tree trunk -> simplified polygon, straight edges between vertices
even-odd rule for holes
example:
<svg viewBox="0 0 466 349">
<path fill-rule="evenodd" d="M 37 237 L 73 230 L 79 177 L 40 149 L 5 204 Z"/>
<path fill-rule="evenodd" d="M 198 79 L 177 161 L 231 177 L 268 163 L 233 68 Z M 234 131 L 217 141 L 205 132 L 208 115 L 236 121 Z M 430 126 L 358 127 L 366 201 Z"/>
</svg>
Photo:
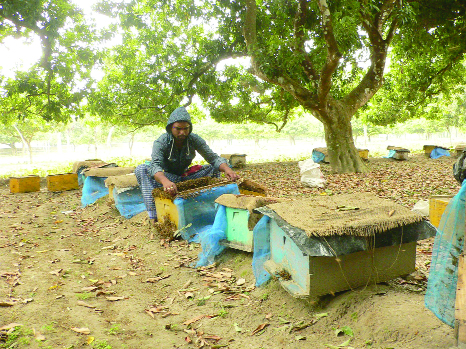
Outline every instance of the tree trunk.
<svg viewBox="0 0 466 349">
<path fill-rule="evenodd" d="M 335 110 L 334 113 L 338 113 L 339 115 L 330 114 L 329 118 L 323 119 L 325 135 L 330 164 L 334 172 L 341 173 L 367 172 L 367 168 L 360 156 L 358 151 L 354 143 L 351 122 L 351 117 L 343 115 L 342 116 L 341 109 L 339 111 Z M 325 122 L 325 121 L 330 119 L 330 121 Z"/>
<path fill-rule="evenodd" d="M 32 148 L 31 144 L 32 140 L 30 139 L 25 139 L 26 144 L 28 149 L 29 155 L 29 163 L 32 164 L 33 162 L 32 152 Z"/>
<path fill-rule="evenodd" d="M 129 144 L 129 156 L 132 157 L 133 148 L 135 139 L 135 133 L 133 132 L 130 137 Z"/>
<path fill-rule="evenodd" d="M 109 131 L 108 134 L 106 144 L 109 149 L 111 148 L 112 136 L 115 128 L 116 127 L 112 126 Z"/>
</svg>

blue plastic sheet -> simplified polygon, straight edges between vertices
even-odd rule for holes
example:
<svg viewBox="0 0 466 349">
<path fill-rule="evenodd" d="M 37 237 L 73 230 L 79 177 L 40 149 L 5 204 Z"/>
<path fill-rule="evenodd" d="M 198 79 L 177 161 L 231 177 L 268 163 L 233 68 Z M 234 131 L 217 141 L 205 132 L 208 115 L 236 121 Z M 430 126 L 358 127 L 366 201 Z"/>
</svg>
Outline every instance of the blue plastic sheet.
<svg viewBox="0 0 466 349">
<path fill-rule="evenodd" d="M 396 150 L 389 150 L 389 151 L 388 155 L 383 158 L 393 158 L 395 156 L 396 152 Z"/>
<path fill-rule="evenodd" d="M 313 150 L 312 153 L 312 159 L 315 163 L 319 163 L 325 160 L 325 155 L 323 153 L 316 150 Z"/>
<path fill-rule="evenodd" d="M 428 282 L 425 298 L 425 306 L 430 310 L 442 321 L 454 328 L 456 291 L 458 276 L 458 260 L 463 251 L 465 231 L 465 209 L 466 181 L 463 181 L 461 189 L 455 197 L 451 199 L 444 212 L 440 221 L 437 234 L 435 238 Z"/>
<path fill-rule="evenodd" d="M 265 262 L 270 259 L 270 218 L 267 216 L 263 216 L 256 225 L 253 230 L 254 246 L 252 266 L 253 271 L 256 281 L 255 285 L 258 287 L 262 285 L 270 279 L 270 274 L 265 270 L 264 265 Z"/>
<path fill-rule="evenodd" d="M 88 205 L 92 204 L 100 198 L 105 196 L 109 194 L 109 189 L 106 187 L 104 182 L 107 177 L 101 177 L 87 176 L 84 181 L 84 184 L 82 190 L 82 194 L 81 201 L 82 207 L 86 207 Z"/>
<path fill-rule="evenodd" d="M 224 205 L 218 205 L 218 209 L 215 218 L 214 222 L 211 228 L 205 230 L 199 234 L 199 239 L 201 244 L 202 250 L 198 257 L 197 263 L 195 267 L 206 266 L 214 263 L 215 257 L 222 253 L 226 246 L 220 245 L 220 241 L 227 238 L 226 237 L 227 224 L 226 209 Z"/>
<path fill-rule="evenodd" d="M 139 187 L 136 187 L 126 191 L 118 193 L 116 188 L 113 189 L 113 196 L 115 201 L 115 205 L 121 215 L 128 219 L 146 210 L 145 205 L 143 201 L 142 193 Z"/>
<path fill-rule="evenodd" d="M 191 198 L 177 198 L 173 201 L 177 208 L 179 219 L 178 226 L 180 229 L 180 233 L 182 238 L 191 242 L 199 242 L 199 236 L 203 231 L 211 228 L 215 220 L 216 210 L 216 205 L 215 200 L 220 196 L 224 194 L 239 194 L 239 189 L 237 183 L 232 183 L 226 185 L 205 189 L 200 191 L 199 194 Z"/>
<path fill-rule="evenodd" d="M 430 155 L 430 158 L 435 159 L 439 158 L 443 156 L 450 156 L 450 154 L 448 150 L 441 148 L 436 147 L 436 148 L 433 149 Z"/>
</svg>

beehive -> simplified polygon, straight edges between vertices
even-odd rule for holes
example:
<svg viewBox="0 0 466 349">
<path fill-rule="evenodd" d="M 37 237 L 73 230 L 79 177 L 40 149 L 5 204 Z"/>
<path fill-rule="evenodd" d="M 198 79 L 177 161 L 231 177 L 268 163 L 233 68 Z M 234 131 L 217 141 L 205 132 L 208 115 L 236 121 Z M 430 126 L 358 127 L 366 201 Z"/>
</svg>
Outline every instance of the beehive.
<svg viewBox="0 0 466 349">
<path fill-rule="evenodd" d="M 427 157 L 430 157 L 430 155 L 433 149 L 434 149 L 438 146 L 432 145 L 424 145 L 423 148 L 424 152 Z"/>
<path fill-rule="evenodd" d="M 247 195 L 241 195 L 223 194 L 214 201 L 221 205 L 225 206 L 226 220 L 226 232 L 225 230 L 226 239 L 222 240 L 221 244 L 228 247 L 249 252 L 253 252 L 253 230 L 256 224 L 263 215 L 251 211 L 255 208 L 261 207 L 270 203 L 275 203 L 280 199 L 276 199 Z"/>
<path fill-rule="evenodd" d="M 157 213 L 157 218 L 160 220 L 167 218 L 169 222 L 173 223 L 177 230 L 181 230 L 181 236 L 187 240 L 201 231 L 207 226 L 212 225 L 215 219 L 216 212 L 215 201 L 218 197 L 226 193 L 239 194 L 238 184 L 227 182 L 211 178 L 204 177 L 197 179 L 176 183 L 179 190 L 178 195 L 174 198 L 163 192 L 163 188 L 156 188 L 153 192 L 154 201 Z M 183 190 L 183 185 L 189 186 L 202 183 L 203 179 L 209 182 L 216 182 L 213 184 L 205 185 Z"/>
<path fill-rule="evenodd" d="M 369 284 L 390 280 L 395 277 L 411 273 L 415 270 L 416 241 L 434 236 L 437 230 L 420 215 L 392 202 L 378 198 L 371 194 L 362 193 L 304 199 L 268 205 L 254 210 L 271 218 L 267 224 L 268 235 L 270 239 L 270 258 L 263 264 L 266 270 L 277 277 L 284 288 L 295 297 L 313 297 L 355 288 Z M 301 229 L 300 225 L 307 226 L 306 230 Z M 392 216 L 387 214 L 393 210 Z M 358 208 L 353 207 L 357 202 Z"/>
<path fill-rule="evenodd" d="M 267 191 L 268 191 L 266 187 L 258 183 L 248 179 L 241 179 L 243 180 L 238 180 L 238 187 L 241 195 L 263 196 L 263 197 L 267 196 Z"/>
<path fill-rule="evenodd" d="M 390 157 L 393 159 L 398 160 L 407 160 L 410 152 L 411 151 L 405 148 L 393 146 L 387 146 L 387 150 L 389 150 L 390 151 L 389 156 Z"/>
<path fill-rule="evenodd" d="M 369 150 L 367 149 L 358 149 L 359 156 L 364 160 L 368 160 L 369 156 Z"/>
<path fill-rule="evenodd" d="M 369 284 L 387 281 L 397 276 L 409 274 L 415 270 L 416 242 L 412 242 L 394 246 L 387 246 L 350 253 L 345 255 L 331 256 L 311 256 L 304 252 L 300 248 L 278 225 L 276 220 L 272 220 L 270 230 L 271 256 L 264 266 L 269 273 L 278 276 L 281 284 L 291 295 L 297 298 L 313 297 L 355 288 Z"/>
<path fill-rule="evenodd" d="M 442 215 L 451 199 L 452 199 L 453 195 L 438 195 L 434 196 L 431 196 L 429 200 L 429 217 L 431 224 L 438 228 Z"/>
<path fill-rule="evenodd" d="M 28 175 L 30 176 L 20 177 L 11 177 L 9 182 L 10 188 L 10 192 L 13 193 L 18 193 L 33 192 L 40 191 L 40 177 L 36 175 Z"/>
<path fill-rule="evenodd" d="M 221 154 L 221 157 L 225 158 L 228 162 L 230 166 L 235 168 L 238 167 L 243 167 L 246 163 L 246 154 L 240 154 L 234 153 L 236 154 Z"/>
<path fill-rule="evenodd" d="M 460 144 L 455 147 L 455 154 L 457 157 L 461 155 L 462 152 L 466 149 L 466 145 L 464 144 Z"/>
<path fill-rule="evenodd" d="M 78 173 L 64 173 L 66 174 L 61 174 L 49 175 L 46 177 L 47 185 L 48 190 L 53 192 L 60 191 L 65 191 L 70 190 L 79 189 L 78 177 Z"/>
</svg>

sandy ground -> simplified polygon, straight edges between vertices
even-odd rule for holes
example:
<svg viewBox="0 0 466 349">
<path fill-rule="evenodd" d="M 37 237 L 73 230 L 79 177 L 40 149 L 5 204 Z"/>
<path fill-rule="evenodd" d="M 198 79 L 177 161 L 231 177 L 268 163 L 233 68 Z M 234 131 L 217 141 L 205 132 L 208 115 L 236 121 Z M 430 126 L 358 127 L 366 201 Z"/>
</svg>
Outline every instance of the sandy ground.
<svg viewBox="0 0 466 349">
<path fill-rule="evenodd" d="M 256 288 L 251 266 L 252 254 L 231 249 L 224 252 L 214 266 L 196 269 L 191 266 L 201 250 L 199 245 L 182 241 L 164 242 L 149 229 L 144 213 L 127 220 L 104 198 L 84 209 L 80 207 L 81 190 L 51 193 L 43 184 L 40 192 L 11 194 L 6 181 L 0 188 L 0 329 L 0 348 L 232 348 L 397 348 L 451 348 L 454 344 L 453 329 L 444 324 L 424 307 L 424 296 L 433 239 L 418 242 L 416 273 L 384 283 L 314 299 L 299 300 L 292 297 L 274 279 L 264 286 Z M 417 157 L 403 163 L 382 159 L 372 159 L 369 163 L 371 174 L 331 175 L 327 166 L 321 166 L 328 182 L 326 190 L 335 193 L 368 189 L 411 208 L 415 202 L 432 194 L 455 194 L 459 187 L 451 175 L 452 159 L 431 160 Z M 270 196 L 303 197 L 321 193 L 322 189 L 304 187 L 299 182 L 299 169 L 296 162 L 249 165 L 239 171 L 241 175 L 264 183 L 271 189 Z"/>
</svg>

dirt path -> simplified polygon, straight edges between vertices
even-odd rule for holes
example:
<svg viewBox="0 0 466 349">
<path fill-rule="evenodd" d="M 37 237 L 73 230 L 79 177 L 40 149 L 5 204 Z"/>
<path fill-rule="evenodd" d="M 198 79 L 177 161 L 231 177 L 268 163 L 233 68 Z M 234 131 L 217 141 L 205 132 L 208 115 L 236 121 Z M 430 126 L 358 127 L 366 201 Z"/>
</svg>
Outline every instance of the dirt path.
<svg viewBox="0 0 466 349">
<path fill-rule="evenodd" d="M 418 247 L 417 271 L 409 277 L 311 301 L 297 300 L 288 295 L 274 279 L 264 287 L 255 288 L 251 264 L 252 254 L 228 249 L 213 267 L 195 269 L 191 267 L 200 251 L 200 246 L 179 241 L 165 243 L 156 237 L 150 241 L 150 232 L 142 214 L 127 221 L 103 199 L 84 209 L 80 208 L 80 190 L 52 194 L 45 188 L 35 193 L 11 194 L 5 184 L 0 189 L 0 327 L 13 323 L 22 324 L 0 339 L 0 348 L 200 348 L 301 348 L 305 346 L 313 348 L 448 348 L 454 345 L 453 329 L 445 325 L 423 306 L 425 279 L 433 240 L 421 242 Z M 402 164 L 383 159 L 374 159 L 369 162 L 370 174 L 332 175 L 325 164 L 322 169 L 328 180 L 327 193 L 339 193 L 366 189 L 410 207 L 419 199 L 426 199 L 432 194 L 456 193 L 459 187 L 451 176 L 452 159 L 430 160 L 417 156 Z M 299 183 L 299 169 L 296 163 L 269 163 L 249 166 L 239 172 L 242 176 L 265 183 L 271 190 L 270 196 L 302 197 L 317 194 L 323 190 L 304 187 Z"/>
</svg>

